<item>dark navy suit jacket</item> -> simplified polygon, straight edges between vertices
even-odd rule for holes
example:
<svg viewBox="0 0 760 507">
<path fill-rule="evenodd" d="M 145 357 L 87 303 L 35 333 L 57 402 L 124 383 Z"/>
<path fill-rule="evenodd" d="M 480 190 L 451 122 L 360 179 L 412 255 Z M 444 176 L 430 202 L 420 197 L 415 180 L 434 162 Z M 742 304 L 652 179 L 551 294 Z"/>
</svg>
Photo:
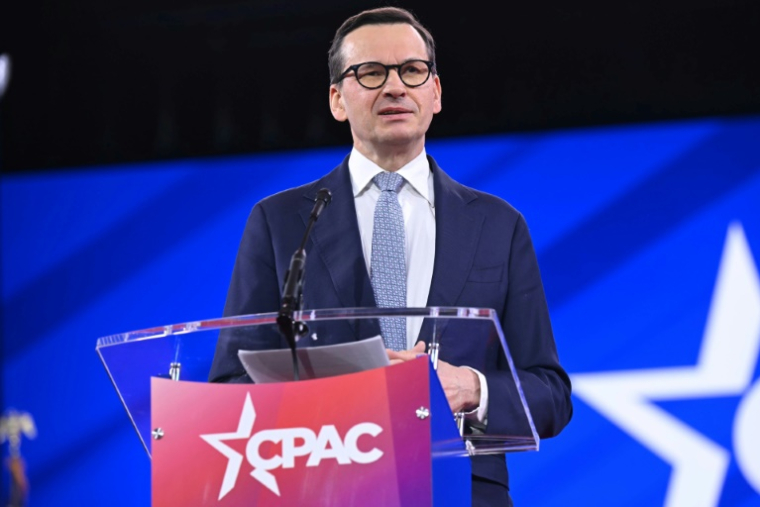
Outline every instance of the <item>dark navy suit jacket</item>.
<svg viewBox="0 0 760 507">
<path fill-rule="evenodd" d="M 497 312 L 539 435 L 544 438 L 556 435 L 568 422 L 572 413 L 569 378 L 559 363 L 537 261 L 526 223 L 521 214 L 503 200 L 456 183 L 429 158 L 434 177 L 436 236 L 434 271 L 427 305 L 491 308 Z M 304 308 L 309 309 L 376 306 L 362 249 L 347 159 L 342 164 L 318 181 L 270 196 L 255 205 L 248 219 L 236 261 L 224 313 L 228 316 L 278 311 L 280 291 L 292 254 L 300 244 L 318 190 L 326 186 L 334 197 L 313 228 L 307 248 Z M 482 371 L 488 384 L 489 398 L 486 434 L 526 434 L 525 424 L 513 415 L 521 404 L 498 342 L 469 341 L 451 325 L 441 340 L 441 359 L 459 366 L 466 365 Z M 237 350 L 285 347 L 285 343 L 276 332 L 256 334 L 236 332 L 221 332 L 209 380 L 222 382 L 249 381 L 237 357 Z M 494 455 L 473 458 L 473 474 L 509 486 L 504 456 Z M 363 321 L 336 333 L 334 329 L 324 335 L 330 343 L 379 335 L 377 321 Z"/>
</svg>

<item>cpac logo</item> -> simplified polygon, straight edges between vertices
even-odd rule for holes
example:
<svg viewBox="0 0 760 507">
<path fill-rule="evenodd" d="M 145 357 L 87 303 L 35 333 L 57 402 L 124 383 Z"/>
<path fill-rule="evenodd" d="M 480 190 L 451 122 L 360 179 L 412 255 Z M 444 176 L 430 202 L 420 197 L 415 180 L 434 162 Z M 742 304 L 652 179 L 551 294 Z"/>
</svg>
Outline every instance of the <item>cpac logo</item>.
<svg viewBox="0 0 760 507">
<path fill-rule="evenodd" d="M 365 464 L 373 463 L 382 457 L 383 452 L 375 447 L 365 452 L 359 449 L 357 443 L 359 438 L 364 435 L 375 437 L 383 431 L 377 424 L 366 422 L 354 425 L 342 439 L 334 425 L 323 425 L 318 434 L 307 428 L 291 428 L 264 430 L 252 434 L 255 417 L 255 410 L 249 393 L 244 403 L 237 431 L 233 433 L 226 433 L 201 435 L 201 438 L 226 457 L 228 462 L 219 495 L 219 501 L 230 492 L 235 486 L 243 460 L 243 456 L 225 443 L 225 440 L 248 439 L 245 455 L 253 470 L 250 475 L 279 497 L 280 493 L 276 478 L 270 471 L 279 468 L 295 468 L 295 457 L 308 457 L 305 467 L 317 467 L 324 459 L 334 459 L 338 464 L 347 465 L 352 463 Z M 262 457 L 260 453 L 261 445 L 266 442 L 281 445 L 281 454 L 266 458 Z"/>
</svg>

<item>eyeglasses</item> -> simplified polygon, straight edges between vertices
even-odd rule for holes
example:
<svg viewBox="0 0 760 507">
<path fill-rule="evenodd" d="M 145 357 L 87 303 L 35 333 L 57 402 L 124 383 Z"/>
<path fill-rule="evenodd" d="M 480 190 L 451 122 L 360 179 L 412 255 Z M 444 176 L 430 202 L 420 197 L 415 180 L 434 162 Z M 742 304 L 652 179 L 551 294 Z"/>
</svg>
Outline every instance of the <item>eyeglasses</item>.
<svg viewBox="0 0 760 507">
<path fill-rule="evenodd" d="M 423 60 L 411 60 L 397 65 L 387 65 L 377 62 L 366 62 L 350 66 L 333 84 L 339 83 L 352 72 L 354 73 L 356 78 L 360 85 L 368 89 L 375 89 L 379 88 L 385 84 L 388 78 L 391 69 L 395 69 L 403 83 L 409 87 L 417 87 L 423 85 L 429 78 L 435 67 L 434 62 Z"/>
</svg>

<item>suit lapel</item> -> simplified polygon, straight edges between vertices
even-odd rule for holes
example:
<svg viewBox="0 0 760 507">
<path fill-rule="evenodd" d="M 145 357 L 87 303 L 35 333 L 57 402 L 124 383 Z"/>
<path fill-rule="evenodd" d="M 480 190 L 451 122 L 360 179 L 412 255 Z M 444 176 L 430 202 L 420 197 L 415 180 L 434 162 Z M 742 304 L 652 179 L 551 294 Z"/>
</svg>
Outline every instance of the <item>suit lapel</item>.
<svg viewBox="0 0 760 507">
<path fill-rule="evenodd" d="M 307 255 L 319 255 L 331 278 L 342 307 L 372 307 L 376 306 L 369 276 L 362 249 L 348 165 L 348 156 L 341 165 L 308 188 L 304 195 L 303 205 L 299 211 L 304 224 L 308 224 L 310 213 L 312 209 L 317 191 L 322 188 L 328 188 L 332 194 L 331 204 L 325 209 L 311 232 L 311 248 Z"/>
<path fill-rule="evenodd" d="M 333 196 L 331 204 L 326 208 L 312 231 L 308 256 L 318 255 L 329 274 L 342 307 L 375 307 L 376 303 L 363 254 L 348 166 L 347 157 L 340 166 L 307 188 L 299 213 L 304 224 L 307 224 L 317 191 L 324 187 L 330 189 Z M 431 157 L 430 162 L 434 177 L 436 221 L 436 249 L 433 274 L 427 306 L 455 306 L 471 271 L 485 216 L 468 205 L 478 197 L 474 192 L 454 181 L 439 168 Z"/>
<path fill-rule="evenodd" d="M 436 241 L 434 269 L 427 306 L 455 306 L 467 280 L 472 267 L 485 216 L 478 211 L 474 211 L 468 204 L 477 199 L 477 195 L 469 189 L 455 182 L 439 168 L 433 159 L 429 158 L 434 177 L 436 228 Z"/>
</svg>

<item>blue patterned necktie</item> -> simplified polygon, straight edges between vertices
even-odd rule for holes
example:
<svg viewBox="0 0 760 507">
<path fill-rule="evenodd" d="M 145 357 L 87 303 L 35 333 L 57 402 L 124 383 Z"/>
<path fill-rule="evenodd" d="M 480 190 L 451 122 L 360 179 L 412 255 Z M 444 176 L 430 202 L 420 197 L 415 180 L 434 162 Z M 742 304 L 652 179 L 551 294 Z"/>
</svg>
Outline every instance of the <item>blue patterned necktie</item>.
<svg viewBox="0 0 760 507">
<path fill-rule="evenodd" d="M 404 219 L 397 195 L 405 181 L 399 174 L 391 172 L 382 172 L 372 179 L 382 192 L 375 206 L 372 242 L 371 265 L 371 281 L 377 306 L 381 308 L 406 308 L 406 265 Z M 397 351 L 406 349 L 406 320 L 402 318 L 380 318 L 381 333 L 387 348 Z"/>
</svg>

